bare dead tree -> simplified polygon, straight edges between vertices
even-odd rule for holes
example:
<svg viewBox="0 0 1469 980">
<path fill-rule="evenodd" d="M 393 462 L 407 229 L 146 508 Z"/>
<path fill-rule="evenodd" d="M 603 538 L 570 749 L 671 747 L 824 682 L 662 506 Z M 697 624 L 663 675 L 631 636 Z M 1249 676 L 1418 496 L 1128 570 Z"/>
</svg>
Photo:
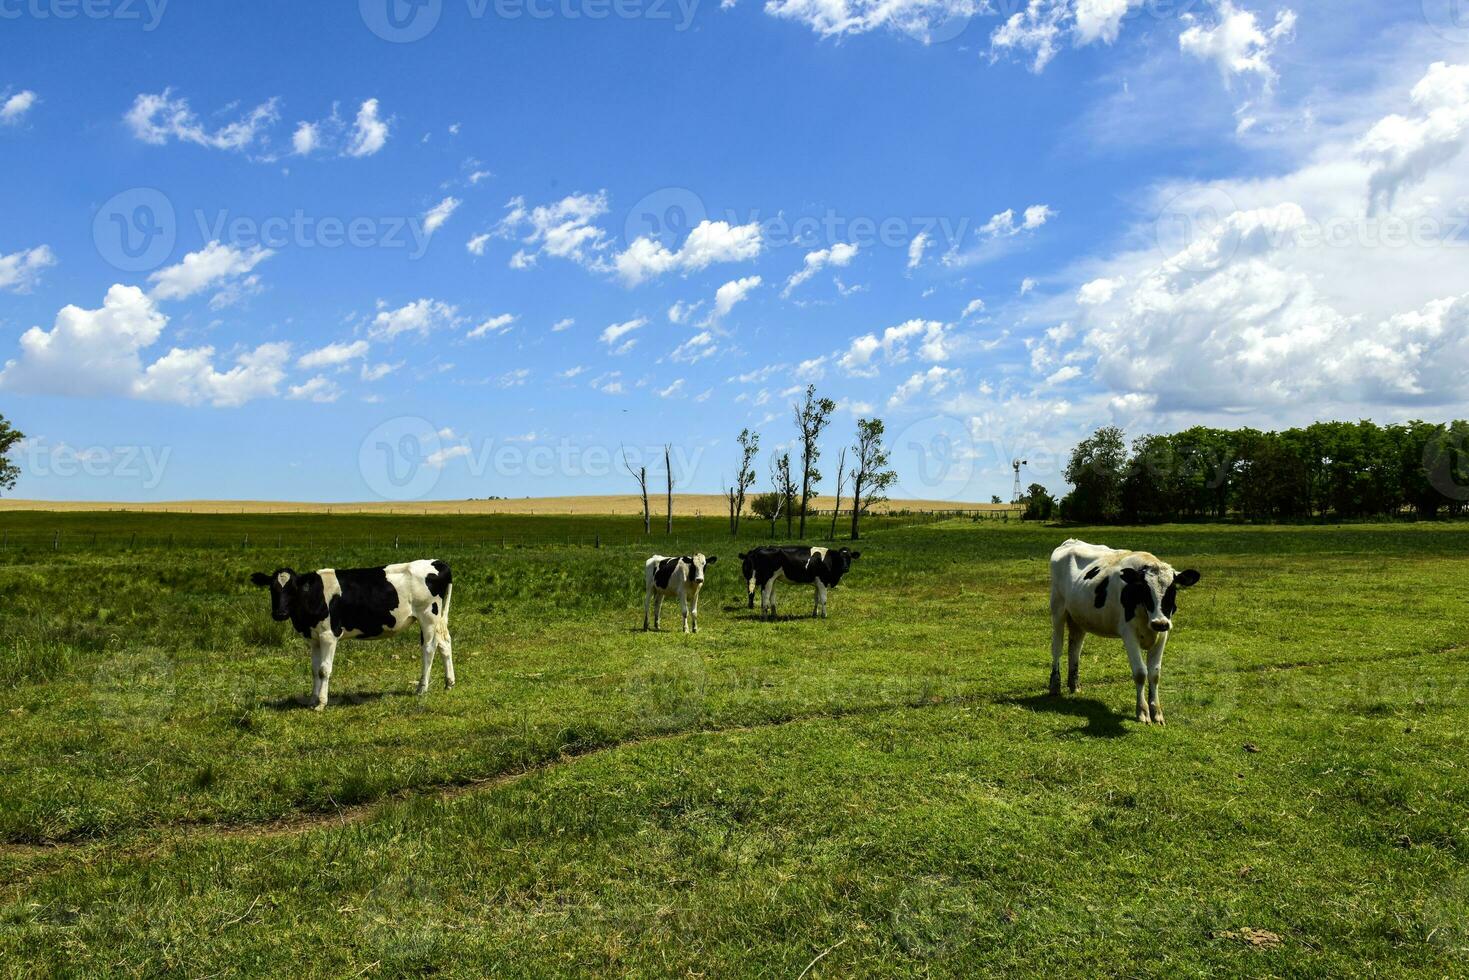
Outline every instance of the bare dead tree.
<svg viewBox="0 0 1469 980">
<path fill-rule="evenodd" d="M 793 476 L 790 453 L 786 452 L 776 457 L 774 475 L 776 490 L 781 502 L 781 506 L 785 513 L 787 526 L 787 536 L 791 536 L 796 493 L 798 488 Z"/>
<path fill-rule="evenodd" d="M 756 477 L 754 463 L 759 451 L 759 434 L 746 428 L 742 430 L 737 440 L 741 450 L 741 462 L 736 482 L 732 490 L 732 535 L 738 537 L 739 523 L 744 507 L 747 491 L 754 485 Z"/>
<path fill-rule="evenodd" d="M 857 458 L 853 473 L 854 493 L 852 523 L 852 540 L 859 539 L 859 519 L 865 509 L 887 499 L 886 492 L 896 480 L 896 473 L 888 468 L 890 453 L 882 444 L 885 428 L 881 419 L 858 419 L 858 441 L 853 448 Z"/>
<path fill-rule="evenodd" d="M 665 464 L 667 479 L 667 487 L 666 532 L 667 536 L 673 533 L 673 476 L 671 468 L 671 444 L 665 444 L 664 448 Z"/>
<path fill-rule="evenodd" d="M 775 539 L 777 523 L 782 513 L 786 511 L 789 492 L 788 488 L 791 482 L 789 453 L 771 457 L 771 478 L 776 504 L 771 513 L 771 538 Z M 788 529 L 790 518 L 787 512 Z"/>
<path fill-rule="evenodd" d="M 647 483 L 647 469 L 644 464 L 634 469 L 625 447 L 622 447 L 622 456 L 625 467 L 629 473 L 639 483 L 642 505 L 645 536 L 651 535 L 651 522 Z"/>
<path fill-rule="evenodd" d="M 828 424 L 836 406 L 830 398 L 816 398 L 814 383 L 807 385 L 802 403 L 793 404 L 794 419 L 801 439 L 801 495 L 800 538 L 805 538 L 806 514 L 810 498 L 814 495 L 812 487 L 820 481 L 821 475 L 815 465 L 820 456 L 818 441 L 821 433 Z"/>
<path fill-rule="evenodd" d="M 836 498 L 833 510 L 829 540 L 835 540 L 835 531 L 840 509 L 843 491 L 847 476 L 845 469 L 845 455 L 847 450 L 844 446 L 840 451 L 837 477 Z"/>
</svg>

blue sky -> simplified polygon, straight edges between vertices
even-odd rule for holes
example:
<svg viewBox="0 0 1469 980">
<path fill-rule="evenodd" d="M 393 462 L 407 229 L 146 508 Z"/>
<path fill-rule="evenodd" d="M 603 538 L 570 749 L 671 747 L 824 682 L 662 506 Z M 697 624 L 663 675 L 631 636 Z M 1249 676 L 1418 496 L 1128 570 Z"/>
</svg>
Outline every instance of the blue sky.
<svg viewBox="0 0 1469 980">
<path fill-rule="evenodd" d="M 1207 424 L 1281 426 L 1323 417 L 1463 417 L 1469 348 L 1469 12 L 1446 0 L 1391 4 L 1209 0 L 769 0 L 553 0 L 375 0 L 333 5 L 0 0 L 0 412 L 28 434 L 16 496 L 61 499 L 357 499 L 628 492 L 618 456 L 675 444 L 680 488 L 713 493 L 732 475 L 733 436 L 750 425 L 770 450 L 791 441 L 790 402 L 808 381 L 840 403 L 827 440 L 828 472 L 859 414 L 887 420 L 903 496 L 975 501 L 1010 492 L 1009 458 L 1030 458 L 1028 476 L 1061 489 L 1060 462 L 1080 433 L 1114 421 L 1135 433 Z"/>
</svg>

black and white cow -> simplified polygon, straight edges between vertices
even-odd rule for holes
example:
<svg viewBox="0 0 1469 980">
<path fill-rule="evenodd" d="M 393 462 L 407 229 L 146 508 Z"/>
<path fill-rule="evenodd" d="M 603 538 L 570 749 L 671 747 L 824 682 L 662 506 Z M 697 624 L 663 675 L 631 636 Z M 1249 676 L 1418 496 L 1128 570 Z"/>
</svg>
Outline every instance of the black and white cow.
<svg viewBox="0 0 1469 980">
<path fill-rule="evenodd" d="M 759 561 L 758 556 L 784 554 L 801 561 L 809 559 L 811 546 L 764 546 L 738 556 L 742 563 L 742 576 L 747 585 L 747 608 L 754 609 L 755 595 L 764 586 L 757 574 L 757 560 L 761 567 L 771 568 L 775 565 L 773 560 Z"/>
<path fill-rule="evenodd" d="M 815 592 L 814 617 L 827 615 L 827 592 L 838 585 L 862 553 L 847 548 L 833 549 L 823 547 L 799 548 L 759 548 L 741 556 L 751 572 L 756 587 L 761 590 L 761 616 L 776 617 L 775 584 L 781 578 L 797 584 L 812 584 Z"/>
<path fill-rule="evenodd" d="M 1136 686 L 1137 720 L 1141 723 L 1165 723 L 1157 694 L 1162 658 L 1172 624 L 1178 591 L 1196 585 L 1201 574 L 1193 569 L 1181 572 L 1149 553 L 1113 549 L 1070 539 L 1053 551 L 1051 558 L 1052 669 L 1049 688 L 1051 696 L 1060 695 L 1060 661 L 1064 629 L 1069 628 L 1068 665 L 1068 689 L 1074 693 L 1078 688 L 1079 657 L 1087 634 L 1121 639 L 1126 650 Z"/>
<path fill-rule="evenodd" d="M 643 630 L 649 630 L 649 611 L 652 606 L 652 629 L 661 629 L 661 607 L 665 597 L 675 597 L 680 600 L 683 614 L 683 632 L 689 632 L 692 619 L 692 633 L 698 633 L 698 598 L 705 581 L 706 566 L 717 563 L 717 556 L 705 556 L 701 553 L 692 556 L 668 557 L 657 555 L 650 557 L 645 564 L 645 613 Z"/>
<path fill-rule="evenodd" d="M 270 588 L 274 620 L 291 622 L 294 630 L 310 641 L 313 679 L 312 703 L 317 710 L 325 708 L 337 641 L 343 637 L 375 638 L 396 633 L 415 621 L 419 624 L 422 648 L 422 667 L 417 694 L 427 693 L 435 649 L 442 652 L 447 689 L 456 684 L 448 619 L 452 593 L 452 576 L 448 563 L 437 560 L 420 560 L 374 568 L 350 569 L 325 569 L 303 574 L 283 567 L 270 574 L 254 573 L 250 579 L 255 585 Z"/>
</svg>

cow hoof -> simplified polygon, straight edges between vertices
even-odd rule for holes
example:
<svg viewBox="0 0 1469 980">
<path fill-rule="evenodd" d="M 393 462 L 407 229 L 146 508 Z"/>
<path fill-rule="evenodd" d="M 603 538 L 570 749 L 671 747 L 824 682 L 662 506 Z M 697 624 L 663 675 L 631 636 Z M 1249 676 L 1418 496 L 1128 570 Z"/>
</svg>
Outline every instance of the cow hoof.
<svg viewBox="0 0 1469 980">
<path fill-rule="evenodd" d="M 425 695 L 428 691 L 428 687 L 423 685 L 416 688 L 416 695 L 420 696 Z"/>
<path fill-rule="evenodd" d="M 1145 711 L 1139 711 L 1137 714 L 1137 721 L 1141 724 L 1150 724 L 1151 720 L 1149 714 Z"/>
<path fill-rule="evenodd" d="M 1056 697 L 1061 695 L 1060 678 L 1059 673 L 1053 673 L 1050 678 L 1049 685 L 1049 696 Z"/>
<path fill-rule="evenodd" d="M 323 712 L 326 706 L 325 703 L 318 703 L 313 706 L 313 710 L 319 712 Z"/>
<path fill-rule="evenodd" d="M 1163 713 L 1159 710 L 1155 709 L 1152 713 L 1152 723 L 1162 726 L 1166 725 Z"/>
</svg>

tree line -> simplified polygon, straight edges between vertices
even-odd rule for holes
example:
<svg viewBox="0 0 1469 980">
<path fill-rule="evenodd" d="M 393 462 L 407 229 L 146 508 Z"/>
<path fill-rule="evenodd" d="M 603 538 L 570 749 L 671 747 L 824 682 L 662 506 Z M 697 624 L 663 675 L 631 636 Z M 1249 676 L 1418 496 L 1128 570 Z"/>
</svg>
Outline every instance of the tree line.
<svg viewBox="0 0 1469 980">
<path fill-rule="evenodd" d="M 1341 520 L 1410 514 L 1424 520 L 1469 513 L 1469 422 L 1433 423 L 1418 421 L 1390 425 L 1331 421 L 1275 432 L 1250 428 L 1226 429 L 1196 426 L 1174 434 L 1139 436 L 1128 446 L 1124 432 L 1116 426 L 1102 427 L 1075 447 L 1064 475 L 1073 488 L 1057 503 L 1042 486 L 1032 485 L 1026 502 L 1026 517 L 1094 523 L 1143 523 L 1182 520 L 1240 518 L 1265 521 L 1327 518 Z"/>
</svg>

